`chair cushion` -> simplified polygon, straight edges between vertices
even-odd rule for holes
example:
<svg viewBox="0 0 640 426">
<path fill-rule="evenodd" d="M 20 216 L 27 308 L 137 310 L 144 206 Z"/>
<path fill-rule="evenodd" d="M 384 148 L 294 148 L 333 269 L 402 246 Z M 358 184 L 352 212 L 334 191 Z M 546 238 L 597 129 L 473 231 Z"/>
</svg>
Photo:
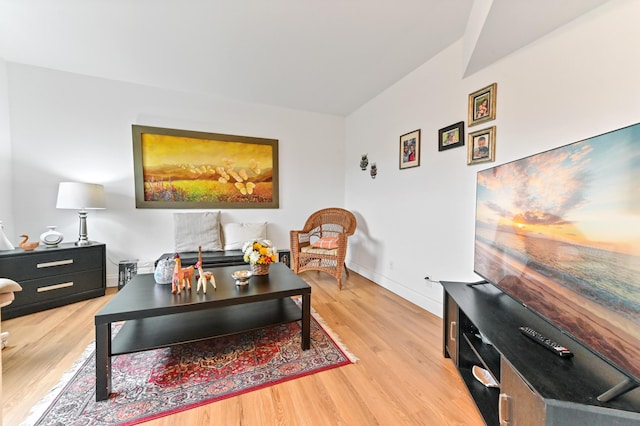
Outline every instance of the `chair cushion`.
<svg viewBox="0 0 640 426">
<path fill-rule="evenodd" d="M 10 279 L 4 278 L 0 278 L 0 308 L 11 304 L 15 297 L 14 294 L 15 291 L 21 291 L 22 287 L 14 281 Z"/>
<path fill-rule="evenodd" d="M 339 243 L 338 245 L 339 240 L 338 236 L 324 236 L 312 244 L 313 248 L 332 249 L 338 248 Z"/>
<path fill-rule="evenodd" d="M 231 223 L 223 224 L 224 244 L 224 250 L 241 250 L 243 245 L 248 241 L 255 239 L 267 239 L 267 222 L 261 223 Z"/>
<path fill-rule="evenodd" d="M 174 213 L 174 224 L 175 252 L 197 252 L 200 245 L 203 251 L 222 251 L 222 244 L 220 238 L 220 212 L 201 212 L 197 213 Z"/>
<path fill-rule="evenodd" d="M 0 293 L 12 293 L 16 291 L 20 291 L 23 289 L 22 288 L 18 283 L 13 280 L 6 278 L 0 278 Z"/>
<path fill-rule="evenodd" d="M 316 248 L 312 246 L 306 246 L 301 248 L 301 253 L 325 255 L 336 256 L 337 256 L 338 250 L 337 248 L 333 249 Z"/>
</svg>

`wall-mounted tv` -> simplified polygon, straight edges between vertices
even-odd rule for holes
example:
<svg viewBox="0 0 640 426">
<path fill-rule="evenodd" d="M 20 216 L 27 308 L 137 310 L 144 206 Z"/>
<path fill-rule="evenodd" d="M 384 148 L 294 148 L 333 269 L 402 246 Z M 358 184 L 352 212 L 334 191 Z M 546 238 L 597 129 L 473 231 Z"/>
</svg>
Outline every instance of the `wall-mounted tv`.
<svg viewBox="0 0 640 426">
<path fill-rule="evenodd" d="M 580 341 L 630 377 L 628 388 L 640 382 L 640 123 L 478 172 L 477 179 L 474 271 L 481 276 Z"/>
</svg>

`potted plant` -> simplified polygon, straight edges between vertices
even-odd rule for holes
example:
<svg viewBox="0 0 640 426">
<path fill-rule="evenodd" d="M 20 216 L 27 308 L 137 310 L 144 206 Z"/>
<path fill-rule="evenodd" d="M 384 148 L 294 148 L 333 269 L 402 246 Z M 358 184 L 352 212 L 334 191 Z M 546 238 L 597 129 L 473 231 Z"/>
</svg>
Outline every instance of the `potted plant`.
<svg viewBox="0 0 640 426">
<path fill-rule="evenodd" d="M 255 275 L 267 275 L 269 270 L 269 265 L 277 260 L 277 251 L 270 240 L 262 239 L 255 239 L 246 242 L 243 246 L 242 250 L 244 254 L 243 260 L 251 265 L 252 273 Z"/>
</svg>

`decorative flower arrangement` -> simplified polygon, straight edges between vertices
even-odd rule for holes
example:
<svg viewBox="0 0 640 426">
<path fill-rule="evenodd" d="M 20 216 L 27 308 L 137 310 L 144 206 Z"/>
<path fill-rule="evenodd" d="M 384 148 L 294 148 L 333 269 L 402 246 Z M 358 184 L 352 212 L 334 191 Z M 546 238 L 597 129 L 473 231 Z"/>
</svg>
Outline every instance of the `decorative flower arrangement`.
<svg viewBox="0 0 640 426">
<path fill-rule="evenodd" d="M 242 249 L 244 253 L 244 261 L 253 265 L 258 264 L 267 265 L 276 261 L 277 259 L 277 251 L 270 240 L 259 240 L 257 239 L 249 241 L 244 244 Z"/>
</svg>

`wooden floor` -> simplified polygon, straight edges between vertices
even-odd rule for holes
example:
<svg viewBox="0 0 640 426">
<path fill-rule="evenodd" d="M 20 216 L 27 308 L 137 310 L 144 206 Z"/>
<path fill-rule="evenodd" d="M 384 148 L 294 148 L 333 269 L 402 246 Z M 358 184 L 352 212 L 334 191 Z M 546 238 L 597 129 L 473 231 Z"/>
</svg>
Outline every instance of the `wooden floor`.
<svg viewBox="0 0 640 426">
<path fill-rule="evenodd" d="M 312 306 L 347 346 L 359 359 L 358 363 L 305 377 L 145 423 L 154 426 L 185 425 L 460 425 L 471 426 L 484 424 L 451 361 L 442 357 L 442 320 L 355 273 L 351 273 L 341 292 L 332 278 L 323 273 L 307 272 L 300 275 L 312 286 Z M 114 295 L 114 289 L 109 289 L 107 296 L 1 322 L 2 330 L 10 332 L 9 346 L 3 350 L 3 419 L 6 426 L 19 425 L 28 415 L 31 408 L 54 386 L 94 338 L 94 314 Z"/>
</svg>

